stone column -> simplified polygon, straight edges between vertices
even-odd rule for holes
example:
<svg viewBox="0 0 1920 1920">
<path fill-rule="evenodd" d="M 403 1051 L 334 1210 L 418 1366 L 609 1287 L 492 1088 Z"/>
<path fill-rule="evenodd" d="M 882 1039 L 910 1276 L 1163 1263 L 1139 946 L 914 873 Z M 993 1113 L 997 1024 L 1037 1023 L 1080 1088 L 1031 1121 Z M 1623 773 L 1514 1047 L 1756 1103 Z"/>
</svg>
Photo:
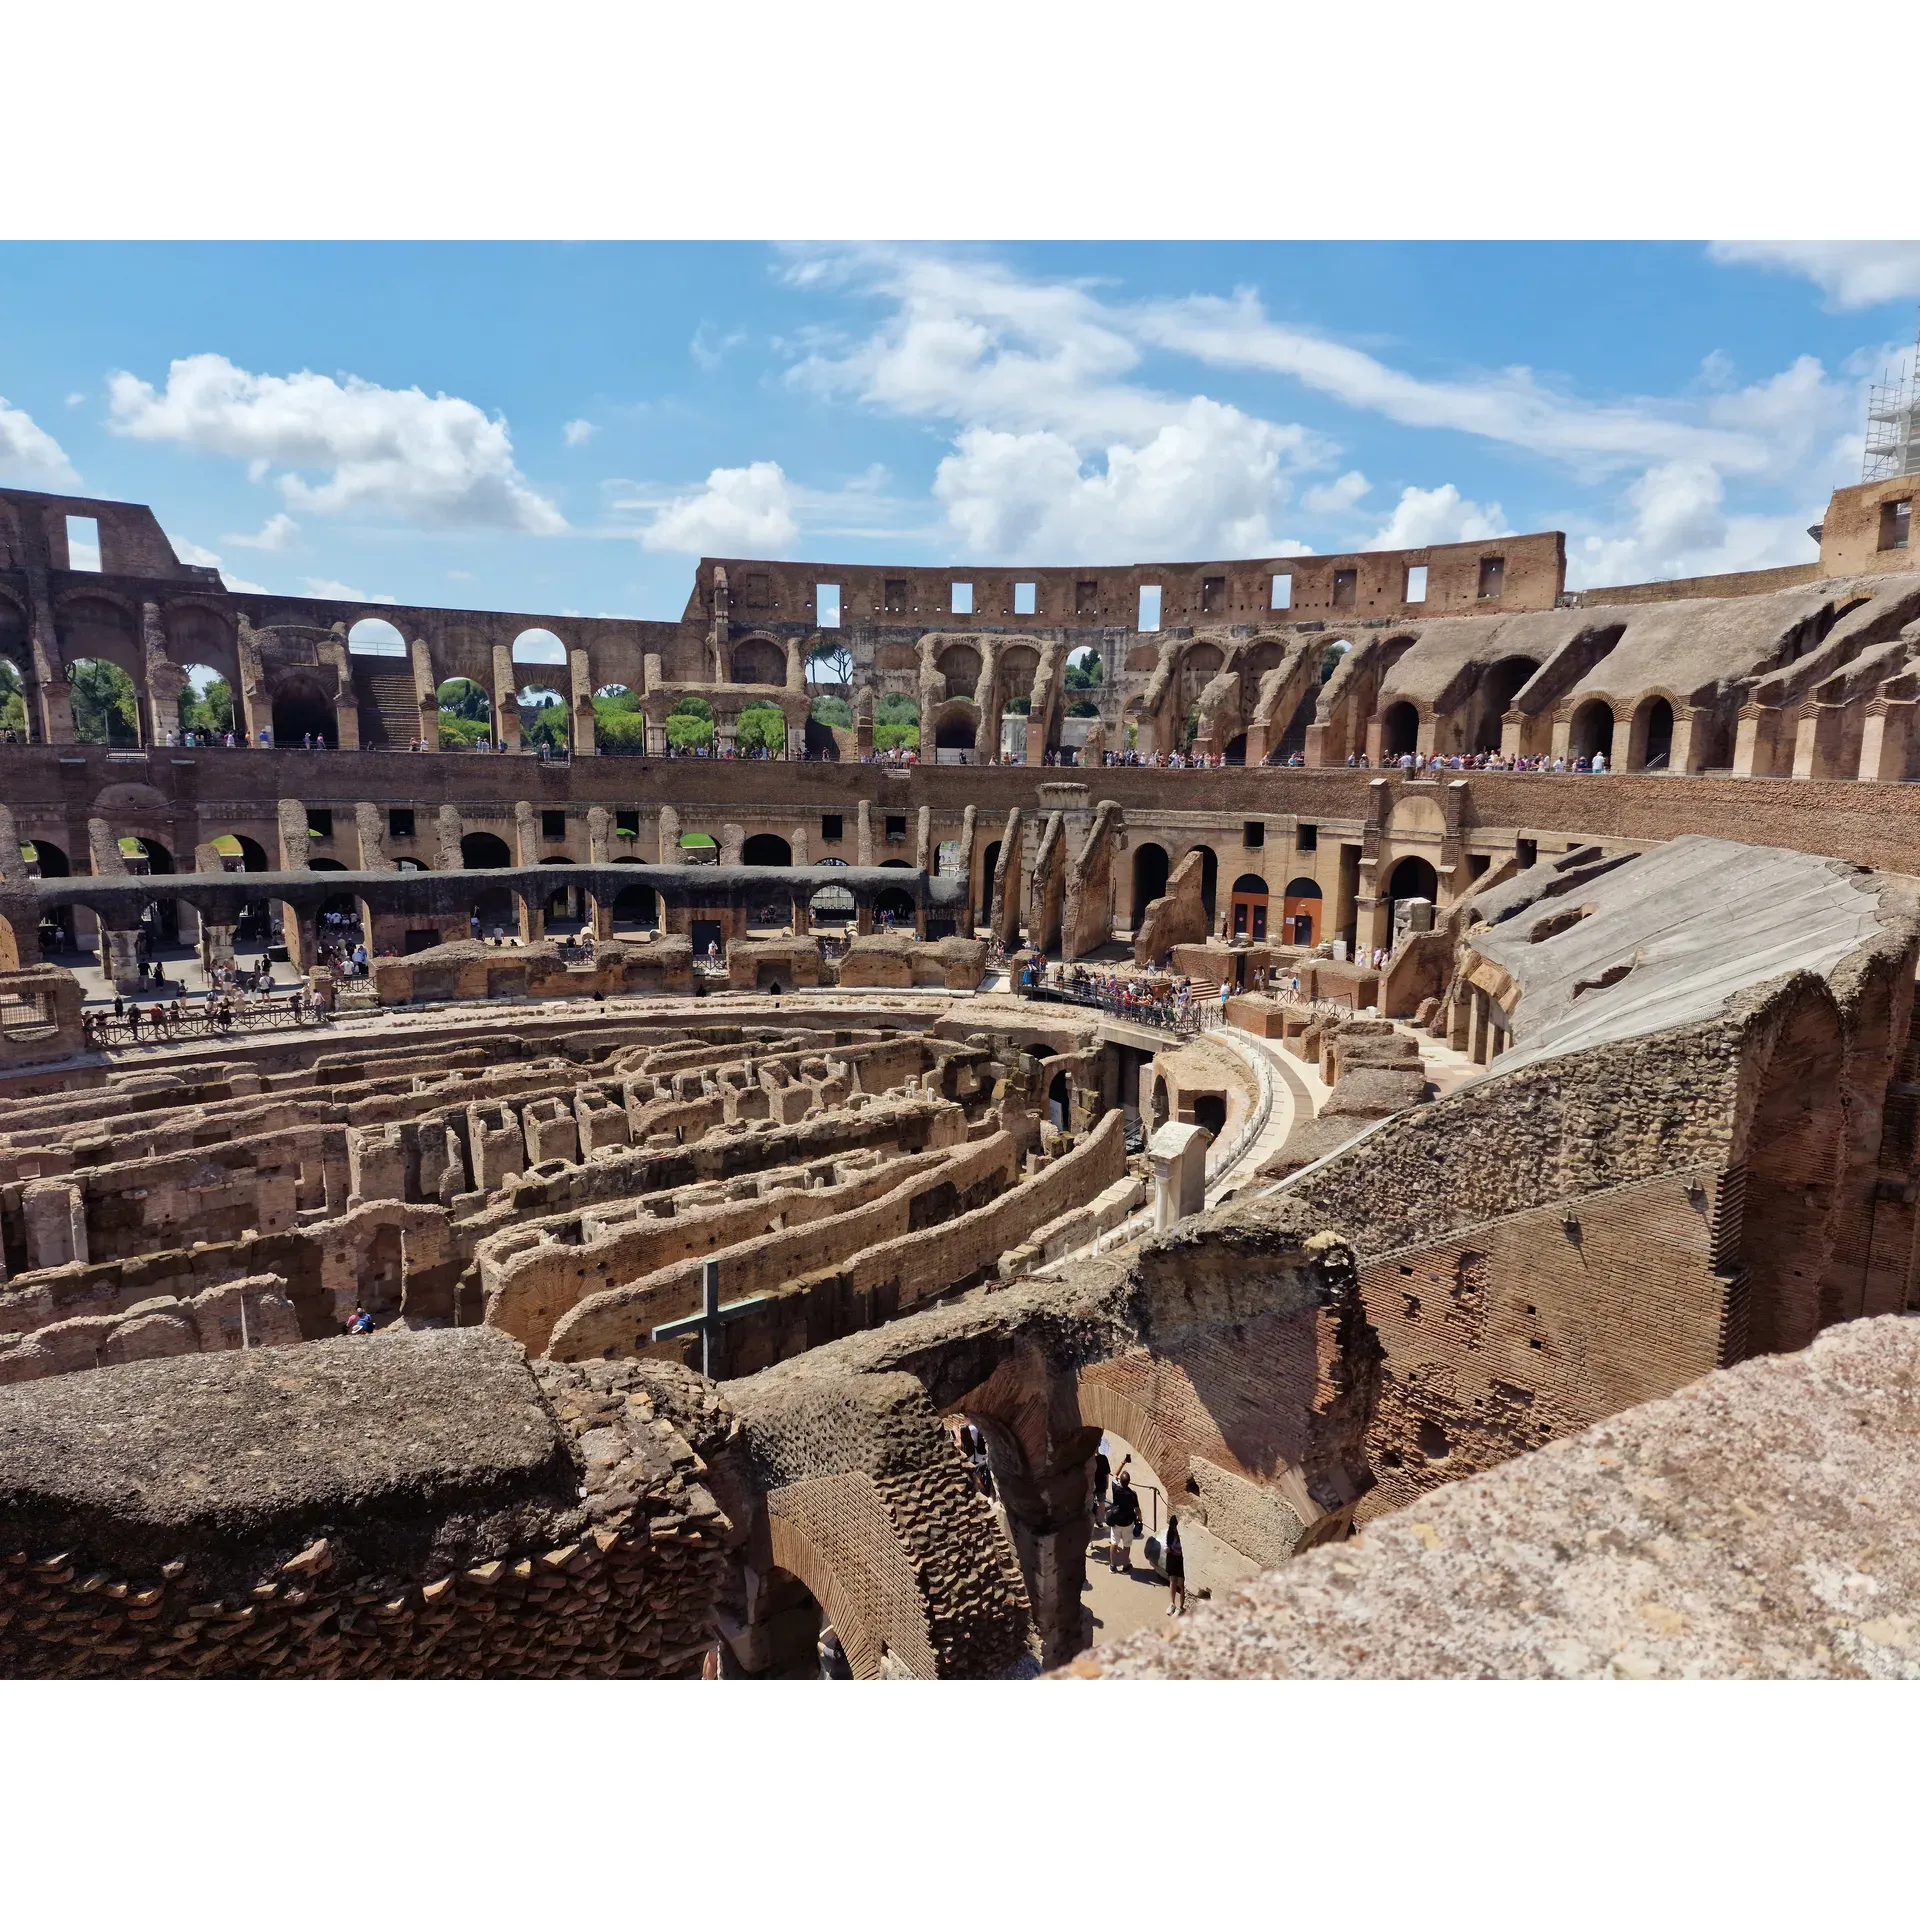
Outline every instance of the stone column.
<svg viewBox="0 0 1920 1920">
<path fill-rule="evenodd" d="M 124 931 L 103 928 L 101 935 L 103 949 L 103 970 L 109 973 L 116 992 L 127 994 L 137 993 L 142 986 L 138 951 L 139 929 Z"/>
<path fill-rule="evenodd" d="M 658 822 L 658 848 L 657 865 L 668 866 L 684 864 L 684 855 L 680 843 L 682 830 L 677 807 L 661 806 Z"/>
<path fill-rule="evenodd" d="M 569 654 L 572 703 L 571 747 L 576 755 L 596 755 L 596 718 L 593 703 L 592 677 L 589 657 L 584 649 L 572 649 Z"/>
<path fill-rule="evenodd" d="M 858 804 L 856 818 L 856 851 L 854 864 L 861 867 L 868 867 L 874 864 L 874 855 L 871 802 L 862 799 Z"/>
<path fill-rule="evenodd" d="M 519 751 L 521 746 L 520 719 L 513 665 L 510 646 L 497 645 L 492 648 L 492 698 L 494 710 L 494 737 L 497 746 L 507 751 Z"/>
<path fill-rule="evenodd" d="M 427 640 L 418 638 L 412 641 L 409 648 L 418 714 L 418 735 L 425 751 L 437 753 L 440 749 L 438 714 L 438 686 Z"/>
<path fill-rule="evenodd" d="M 1210 1137 L 1206 1129 L 1189 1123 L 1170 1121 L 1155 1131 L 1149 1143 L 1148 1154 L 1155 1181 L 1155 1231 L 1163 1231 L 1179 1220 L 1201 1211 L 1205 1204 L 1206 1158 Z"/>
</svg>

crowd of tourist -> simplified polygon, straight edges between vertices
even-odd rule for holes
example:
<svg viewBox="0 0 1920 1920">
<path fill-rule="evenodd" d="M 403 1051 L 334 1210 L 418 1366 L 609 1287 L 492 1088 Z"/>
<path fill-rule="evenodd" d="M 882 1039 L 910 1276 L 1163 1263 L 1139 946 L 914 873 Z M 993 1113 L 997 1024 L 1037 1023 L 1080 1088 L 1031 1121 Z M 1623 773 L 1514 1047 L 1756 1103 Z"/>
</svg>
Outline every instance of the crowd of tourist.
<svg viewBox="0 0 1920 1920">
<path fill-rule="evenodd" d="M 1216 990 L 1170 972 L 1120 973 L 1030 958 L 1019 968 L 1016 989 L 1027 997 L 1051 996 L 1098 1008 L 1115 1017 L 1188 1032 L 1219 1017 L 1234 989 L 1225 982 Z"/>
</svg>

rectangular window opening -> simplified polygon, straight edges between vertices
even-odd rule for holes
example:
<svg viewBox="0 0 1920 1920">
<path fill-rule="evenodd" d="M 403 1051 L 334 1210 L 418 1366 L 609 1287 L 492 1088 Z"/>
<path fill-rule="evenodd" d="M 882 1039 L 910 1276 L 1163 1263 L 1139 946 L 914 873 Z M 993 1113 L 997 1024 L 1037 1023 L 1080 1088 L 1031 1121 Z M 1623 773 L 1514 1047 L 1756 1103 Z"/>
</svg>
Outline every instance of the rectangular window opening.
<svg viewBox="0 0 1920 1920">
<path fill-rule="evenodd" d="M 1480 561 L 1478 597 L 1482 599 L 1496 599 L 1502 597 L 1504 580 L 1504 559 L 1499 557 L 1487 557 Z"/>
<path fill-rule="evenodd" d="M 841 842 L 844 837 L 844 817 L 839 814 L 827 814 L 822 816 L 822 841 L 834 843 Z"/>
<path fill-rule="evenodd" d="M 542 837 L 547 840 L 565 840 L 567 832 L 567 817 L 564 810 L 542 810 Z"/>
<path fill-rule="evenodd" d="M 1313 852 L 1317 850 L 1317 823 L 1301 823 L 1296 826 L 1296 852 Z"/>
<path fill-rule="evenodd" d="M 1332 604 L 1336 607 L 1351 607 L 1357 602 L 1357 569 L 1337 569 L 1334 574 Z"/>
<path fill-rule="evenodd" d="M 98 523 L 93 517 L 69 515 L 65 520 L 68 552 L 69 570 L 100 572 L 102 568 Z"/>
<path fill-rule="evenodd" d="M 394 808 L 388 810 L 388 832 L 390 838 L 411 839 L 415 834 L 415 816 L 413 809 Z"/>
<path fill-rule="evenodd" d="M 333 830 L 331 809 L 319 809 L 309 807 L 306 812 L 307 824 L 310 836 L 322 838 L 331 838 Z"/>
<path fill-rule="evenodd" d="M 1037 582 L 1016 582 L 1013 591 L 1013 610 L 1016 615 L 1032 616 L 1037 610 Z"/>
<path fill-rule="evenodd" d="M 1406 567 L 1404 598 L 1407 604 L 1423 604 L 1427 597 L 1428 568 L 1424 565 Z"/>
<path fill-rule="evenodd" d="M 637 836 L 639 829 L 639 813 L 637 809 L 630 810 L 616 810 L 615 827 L 616 834 L 628 834 Z"/>
<path fill-rule="evenodd" d="M 841 589 L 837 584 L 819 583 L 816 587 L 816 625 L 821 628 L 838 628 L 841 624 Z"/>
<path fill-rule="evenodd" d="M 1161 622 L 1162 589 L 1159 585 L 1141 586 L 1139 592 L 1137 630 L 1143 632 L 1154 632 L 1160 630 Z"/>
<path fill-rule="evenodd" d="M 1275 610 L 1291 609 L 1293 592 L 1293 576 L 1289 573 L 1277 573 L 1272 576 L 1270 607 Z"/>
<path fill-rule="evenodd" d="M 1247 849 L 1257 849 L 1265 846 L 1265 821 L 1248 821 L 1243 824 L 1243 847 Z"/>
<path fill-rule="evenodd" d="M 950 602 L 950 611 L 955 614 L 972 614 L 974 606 L 972 582 L 952 582 Z"/>
<path fill-rule="evenodd" d="M 1881 508 L 1879 548 L 1883 551 L 1906 549 L 1910 543 L 1912 499 L 1884 502 Z"/>
<path fill-rule="evenodd" d="M 905 815 L 886 815 L 885 838 L 889 843 L 904 842 L 907 832 L 907 819 Z"/>
<path fill-rule="evenodd" d="M 884 612 L 889 615 L 903 615 L 909 610 L 909 582 L 904 579 L 887 579 L 884 583 Z"/>
</svg>

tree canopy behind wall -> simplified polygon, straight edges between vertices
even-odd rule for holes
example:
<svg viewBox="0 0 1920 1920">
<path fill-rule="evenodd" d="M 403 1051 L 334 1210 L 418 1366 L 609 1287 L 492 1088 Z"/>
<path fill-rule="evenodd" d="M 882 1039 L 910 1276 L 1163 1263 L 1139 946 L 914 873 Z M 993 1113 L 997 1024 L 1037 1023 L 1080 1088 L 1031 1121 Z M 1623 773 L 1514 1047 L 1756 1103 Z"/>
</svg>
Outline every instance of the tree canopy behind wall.
<svg viewBox="0 0 1920 1920">
<path fill-rule="evenodd" d="M 131 748 L 140 745 L 135 690 L 131 679 L 120 667 L 103 660 L 85 659 L 71 662 L 67 669 L 75 737 L 82 743 Z"/>
<path fill-rule="evenodd" d="M 18 670 L 10 660 L 0 658 L 0 728 L 11 728 L 24 739 L 27 729 L 23 682 Z"/>
</svg>

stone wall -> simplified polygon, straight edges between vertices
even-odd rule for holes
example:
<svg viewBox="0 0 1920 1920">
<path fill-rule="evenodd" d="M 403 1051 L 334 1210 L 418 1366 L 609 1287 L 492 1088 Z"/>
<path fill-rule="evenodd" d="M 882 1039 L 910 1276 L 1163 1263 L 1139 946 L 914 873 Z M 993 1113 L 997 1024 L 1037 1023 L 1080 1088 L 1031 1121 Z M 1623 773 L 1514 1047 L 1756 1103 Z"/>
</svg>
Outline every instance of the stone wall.
<svg viewBox="0 0 1920 1920">
<path fill-rule="evenodd" d="M 12 1677 L 646 1677 L 694 1673 L 715 1642 L 714 1609 L 732 1529 L 705 1488 L 698 1449 L 725 1432 L 715 1401 L 698 1378 L 657 1362 L 613 1369 L 530 1368 L 501 1335 L 472 1330 L 148 1362 L 12 1387 L 0 1399 L 0 1672 Z"/>
<path fill-rule="evenodd" d="M 1354 1544 L 1330 1547 L 1249 1581 L 1168 1628 L 1095 1651 L 1073 1665 L 1074 1675 L 1126 1678 L 1920 1678 L 1920 1543 L 1906 1518 L 1920 1498 L 1920 1325 L 1888 1316 L 1833 1329 L 1798 1355 L 1753 1360 L 1423 1499 L 1368 1528 Z"/>
</svg>

